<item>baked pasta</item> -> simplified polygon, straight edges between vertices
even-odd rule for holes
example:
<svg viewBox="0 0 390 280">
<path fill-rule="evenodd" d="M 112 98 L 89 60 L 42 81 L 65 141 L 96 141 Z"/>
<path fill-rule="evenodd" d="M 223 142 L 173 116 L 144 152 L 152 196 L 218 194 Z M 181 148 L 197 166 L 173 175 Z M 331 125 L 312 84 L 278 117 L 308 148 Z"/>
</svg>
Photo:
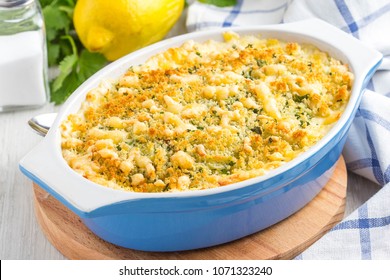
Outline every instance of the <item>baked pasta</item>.
<svg viewBox="0 0 390 280">
<path fill-rule="evenodd" d="M 68 116 L 61 126 L 63 156 L 71 168 L 89 180 L 111 188 L 137 192 L 167 192 L 206 189 L 219 187 L 262 175 L 293 159 L 319 141 L 339 118 L 348 102 L 354 76 L 346 65 L 313 46 L 270 39 L 262 39 L 256 36 L 240 36 L 235 33 L 224 33 L 224 42 L 210 41 L 200 43 L 189 41 L 176 48 L 171 48 L 148 59 L 144 64 L 130 67 L 127 72 L 116 81 L 103 81 L 100 86 L 88 92 L 79 112 Z"/>
</svg>

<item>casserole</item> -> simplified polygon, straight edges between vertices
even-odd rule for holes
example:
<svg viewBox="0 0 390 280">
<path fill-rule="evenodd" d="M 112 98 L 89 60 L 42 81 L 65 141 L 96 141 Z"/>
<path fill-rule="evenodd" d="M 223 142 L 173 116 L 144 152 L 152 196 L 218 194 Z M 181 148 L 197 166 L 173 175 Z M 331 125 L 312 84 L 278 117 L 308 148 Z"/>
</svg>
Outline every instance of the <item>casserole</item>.
<svg viewBox="0 0 390 280">
<path fill-rule="evenodd" d="M 339 118 L 349 100 L 353 77 L 347 66 L 311 45 L 281 42 L 276 39 L 262 39 L 255 36 L 240 36 L 232 32 L 223 32 L 224 42 L 213 41 L 201 42 L 188 41 L 180 47 L 170 49 L 150 58 L 144 64 L 130 67 L 126 73 L 113 82 L 103 81 L 98 87 L 89 91 L 77 114 L 70 114 L 60 127 L 62 139 L 62 153 L 69 166 L 85 178 L 108 187 L 136 192 L 172 192 L 205 189 L 223 186 L 259 176 L 291 160 L 321 139 Z"/>
<path fill-rule="evenodd" d="M 193 33 L 166 40 L 133 53 L 111 64 L 94 75 L 75 91 L 62 108 L 47 136 L 29 153 L 20 162 L 21 171 L 79 216 L 89 229 L 106 241 L 128 248 L 150 251 L 167 251 L 186 250 L 211 246 L 234 240 L 253 233 L 270 226 L 294 213 L 313 199 L 331 177 L 334 165 L 340 156 L 349 129 L 359 104 L 364 87 L 380 63 L 382 55 L 340 30 L 319 20 L 309 20 L 290 24 L 233 28 Z M 331 130 L 316 144 L 307 151 L 291 161 L 263 176 L 232 184 L 224 187 L 197 191 L 170 193 L 135 193 L 112 189 L 98 185 L 81 177 L 71 169 L 61 155 L 61 138 L 59 126 L 68 115 L 77 112 L 88 91 L 96 87 L 102 79 L 117 78 L 131 66 L 142 63 L 151 56 L 172 47 L 176 47 L 189 40 L 204 41 L 210 39 L 222 41 L 222 33 L 228 29 L 241 35 L 252 34 L 259 34 L 264 38 L 271 37 L 286 41 L 311 44 L 349 65 L 355 77 L 349 102 L 343 114 Z"/>
</svg>

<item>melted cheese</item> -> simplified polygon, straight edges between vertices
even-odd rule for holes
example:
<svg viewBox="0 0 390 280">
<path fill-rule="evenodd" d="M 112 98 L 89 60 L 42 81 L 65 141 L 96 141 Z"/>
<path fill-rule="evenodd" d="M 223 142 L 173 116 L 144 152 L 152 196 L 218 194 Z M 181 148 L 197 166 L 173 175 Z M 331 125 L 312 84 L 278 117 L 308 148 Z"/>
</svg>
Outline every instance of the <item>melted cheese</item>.
<svg viewBox="0 0 390 280">
<path fill-rule="evenodd" d="M 291 42 L 282 42 L 275 39 L 261 39 L 255 36 L 241 37 L 234 33 L 224 33 L 225 42 L 208 41 L 204 43 L 188 42 L 177 48 L 173 48 L 152 57 L 142 65 L 132 67 L 116 81 L 103 83 L 88 93 L 78 113 L 70 115 L 61 125 L 63 157 L 72 168 L 86 178 L 108 187 L 139 192 L 158 192 L 202 189 L 218 187 L 262 175 L 296 157 L 320 140 L 339 118 L 349 99 L 353 77 L 347 66 L 311 45 L 301 45 Z"/>
</svg>

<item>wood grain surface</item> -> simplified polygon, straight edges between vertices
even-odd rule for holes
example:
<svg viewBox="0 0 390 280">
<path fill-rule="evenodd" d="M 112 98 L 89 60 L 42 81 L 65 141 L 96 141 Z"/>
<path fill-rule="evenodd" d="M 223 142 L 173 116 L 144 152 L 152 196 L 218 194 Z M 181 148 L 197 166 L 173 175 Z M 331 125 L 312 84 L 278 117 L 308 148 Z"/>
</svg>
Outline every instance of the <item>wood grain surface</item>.
<svg viewBox="0 0 390 280">
<path fill-rule="evenodd" d="M 337 164 L 332 178 L 319 194 L 307 205 L 299 211 L 286 219 L 269 228 L 236 241 L 208 248 L 188 251 L 163 253 L 159 252 L 145 252 L 123 248 L 104 241 L 91 232 L 76 215 L 38 186 L 34 184 L 34 198 L 36 215 L 43 231 L 52 244 L 65 256 L 70 259 L 153 259 L 157 260 L 170 259 L 242 259 L 292 259 L 308 247 L 341 220 L 344 214 L 347 182 L 347 175 L 344 161 L 341 157 Z"/>
</svg>

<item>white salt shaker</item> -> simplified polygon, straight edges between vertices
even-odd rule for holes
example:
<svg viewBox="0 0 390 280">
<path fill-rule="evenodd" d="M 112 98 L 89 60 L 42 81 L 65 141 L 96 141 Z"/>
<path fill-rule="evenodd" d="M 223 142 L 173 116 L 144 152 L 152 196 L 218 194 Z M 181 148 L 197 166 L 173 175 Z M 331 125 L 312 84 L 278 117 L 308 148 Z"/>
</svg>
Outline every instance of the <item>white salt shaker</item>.
<svg viewBox="0 0 390 280">
<path fill-rule="evenodd" d="M 47 75 L 48 68 L 47 63 L 46 43 L 43 19 L 40 6 L 37 0 L 0 0 L 0 112 L 40 107 L 48 101 L 49 95 L 49 91 Z"/>
</svg>

